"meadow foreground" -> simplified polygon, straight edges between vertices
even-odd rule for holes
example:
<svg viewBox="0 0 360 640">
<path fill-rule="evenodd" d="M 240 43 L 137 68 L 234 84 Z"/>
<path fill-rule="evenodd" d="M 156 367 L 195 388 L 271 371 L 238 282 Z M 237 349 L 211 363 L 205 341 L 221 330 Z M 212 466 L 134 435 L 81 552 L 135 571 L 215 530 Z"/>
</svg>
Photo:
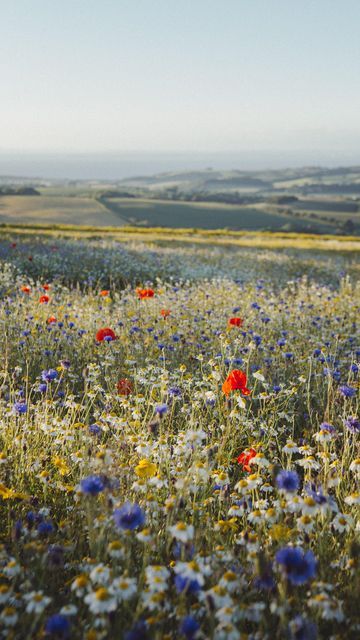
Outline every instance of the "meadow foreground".
<svg viewBox="0 0 360 640">
<path fill-rule="evenodd" d="M 79 240 L 25 236 L 0 239 L 1 348 L 0 421 L 1 637 L 15 640 L 29 638 L 160 640 L 184 639 L 239 640 L 302 640 L 356 638 L 360 632 L 358 597 L 360 588 L 359 553 L 360 467 L 359 364 L 360 356 L 358 263 L 355 255 L 342 253 L 280 252 L 233 247 L 184 245 L 173 243 L 123 243 L 107 240 Z"/>
</svg>

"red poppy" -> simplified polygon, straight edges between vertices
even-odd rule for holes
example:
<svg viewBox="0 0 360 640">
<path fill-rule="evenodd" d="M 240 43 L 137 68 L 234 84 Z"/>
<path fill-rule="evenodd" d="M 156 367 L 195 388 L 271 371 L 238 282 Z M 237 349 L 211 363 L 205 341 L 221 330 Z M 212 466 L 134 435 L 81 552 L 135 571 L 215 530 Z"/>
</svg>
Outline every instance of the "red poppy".
<svg viewBox="0 0 360 640">
<path fill-rule="evenodd" d="M 229 395 L 231 391 L 237 390 L 241 391 L 243 395 L 248 395 L 252 392 L 246 387 L 247 379 L 246 374 L 242 371 L 236 369 L 230 372 L 222 386 L 222 389 L 225 395 Z"/>
<path fill-rule="evenodd" d="M 48 291 L 50 289 L 50 285 L 49 284 L 45 284 L 43 285 L 42 286 L 43 290 Z"/>
<path fill-rule="evenodd" d="M 48 303 L 50 299 L 48 295 L 44 294 L 45 295 L 40 296 L 39 301 L 39 303 L 44 304 L 44 303 Z"/>
<path fill-rule="evenodd" d="M 136 290 L 136 294 L 137 292 L 139 298 L 141 299 L 154 297 L 155 293 L 153 289 L 149 288 L 147 289 L 137 288 Z"/>
<path fill-rule="evenodd" d="M 126 396 L 130 395 L 133 391 L 133 387 L 132 383 L 129 379 L 125 378 L 119 380 L 117 384 L 117 388 L 119 395 Z"/>
<path fill-rule="evenodd" d="M 49 324 L 52 324 L 57 322 L 57 318 L 53 315 L 49 317 L 46 322 Z"/>
<path fill-rule="evenodd" d="M 171 310 L 165 309 L 161 309 L 160 314 L 165 318 L 169 316 L 171 312 L 169 311 Z"/>
<path fill-rule="evenodd" d="M 111 341 L 116 339 L 116 336 L 114 332 L 111 328 L 106 327 L 99 330 L 96 334 L 96 340 L 97 342 L 101 342 L 105 340 L 107 341 Z"/>
<path fill-rule="evenodd" d="M 26 285 L 21 287 L 21 290 L 23 293 L 30 294 L 31 289 L 30 286 L 29 286 Z"/>
<path fill-rule="evenodd" d="M 13 247 L 13 249 L 17 247 L 17 243 L 14 242 L 10 245 L 12 249 Z"/>
<path fill-rule="evenodd" d="M 103 290 L 99 292 L 99 296 L 105 297 L 109 296 L 110 292 L 109 290 Z"/>
<path fill-rule="evenodd" d="M 229 319 L 228 323 L 230 326 L 234 326 L 238 327 L 242 326 L 243 322 L 243 319 L 239 317 L 234 317 Z"/>
<path fill-rule="evenodd" d="M 28 260 L 31 261 L 33 260 L 33 256 L 28 256 Z"/>
<path fill-rule="evenodd" d="M 238 456 L 237 461 L 242 467 L 244 471 L 250 472 L 251 471 L 250 462 L 256 455 L 257 453 L 255 449 L 251 448 L 249 449 L 248 449 L 243 452 Z"/>
</svg>

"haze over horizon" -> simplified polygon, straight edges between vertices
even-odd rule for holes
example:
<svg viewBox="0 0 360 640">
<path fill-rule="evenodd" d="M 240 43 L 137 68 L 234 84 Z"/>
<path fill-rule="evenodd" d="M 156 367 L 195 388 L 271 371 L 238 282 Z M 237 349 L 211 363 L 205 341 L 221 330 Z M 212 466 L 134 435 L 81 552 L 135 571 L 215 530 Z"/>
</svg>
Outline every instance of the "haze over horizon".
<svg viewBox="0 0 360 640">
<path fill-rule="evenodd" d="M 358 37 L 360 3 L 355 0 L 306 0 L 299 5 L 285 0 L 227 0 L 226 4 L 211 0 L 177 2 L 140 0 L 136 3 L 92 0 L 64 1 L 59 5 L 41 0 L 3 2 L 0 32 L 0 67 L 3 91 L 1 105 L 0 172 L 7 166 L 21 173 L 32 153 L 33 171 L 41 167 L 37 159 L 50 154 L 61 163 L 67 157 L 68 168 L 59 166 L 58 173 L 69 170 L 75 156 L 108 157 L 109 151 L 129 160 L 132 153 L 173 158 L 168 169 L 178 169 L 177 155 L 187 156 L 181 162 L 190 169 L 192 157 L 196 168 L 200 157 L 208 164 L 217 156 L 227 157 L 230 164 L 237 155 L 240 166 L 223 168 L 266 168 L 304 164 L 360 164 L 360 41 Z M 74 170 L 84 176 L 91 161 L 83 158 L 84 164 Z M 45 161 L 44 168 L 47 172 L 55 169 Z M 153 163 L 156 171 L 163 160 Z"/>
</svg>

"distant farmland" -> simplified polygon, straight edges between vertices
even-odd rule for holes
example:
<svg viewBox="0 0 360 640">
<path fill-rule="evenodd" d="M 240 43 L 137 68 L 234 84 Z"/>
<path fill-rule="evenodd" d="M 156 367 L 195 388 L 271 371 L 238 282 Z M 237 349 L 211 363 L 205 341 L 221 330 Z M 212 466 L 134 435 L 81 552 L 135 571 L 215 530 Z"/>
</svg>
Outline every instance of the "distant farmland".
<svg viewBox="0 0 360 640">
<path fill-rule="evenodd" d="M 124 224 L 119 215 L 112 212 L 95 199 L 90 197 L 54 196 L 0 196 L 0 223 L 14 224 L 19 223 L 34 224 L 38 223 L 51 224 L 77 224 L 99 226 L 116 226 Z"/>
<path fill-rule="evenodd" d="M 112 198 L 100 200 L 107 208 L 122 219 L 126 219 L 128 224 L 156 227 L 160 226 L 176 228 L 196 228 L 207 229 L 228 228 L 234 230 L 261 230 L 265 229 L 280 230 L 290 221 L 288 217 L 279 213 L 268 211 L 266 209 L 236 205 L 225 205 L 214 203 L 202 203 L 163 201 L 140 199 Z M 307 220 L 297 220 L 297 225 L 305 230 L 308 224 Z M 328 231 L 328 225 L 319 223 L 319 231 L 324 233 Z"/>
</svg>

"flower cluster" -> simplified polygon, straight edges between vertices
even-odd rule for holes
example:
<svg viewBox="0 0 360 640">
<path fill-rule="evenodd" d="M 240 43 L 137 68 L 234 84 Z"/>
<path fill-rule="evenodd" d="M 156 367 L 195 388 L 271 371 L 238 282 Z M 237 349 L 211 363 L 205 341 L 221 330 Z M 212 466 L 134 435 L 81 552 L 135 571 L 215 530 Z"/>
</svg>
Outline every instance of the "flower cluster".
<svg viewBox="0 0 360 640">
<path fill-rule="evenodd" d="M 336 280 L 335 273 L 347 258 L 340 255 L 315 257 L 234 248 L 178 246 L 96 240 L 64 240 L 34 239 L 18 238 L 12 247 L 7 238 L 0 246 L 3 263 L 0 273 L 2 344 L 0 415 L 0 507 L 2 511 L 0 557 L 0 637 L 104 640 L 108 638 L 243 640 L 358 637 L 358 610 L 360 474 L 359 439 L 359 288 L 350 279 Z"/>
</svg>

